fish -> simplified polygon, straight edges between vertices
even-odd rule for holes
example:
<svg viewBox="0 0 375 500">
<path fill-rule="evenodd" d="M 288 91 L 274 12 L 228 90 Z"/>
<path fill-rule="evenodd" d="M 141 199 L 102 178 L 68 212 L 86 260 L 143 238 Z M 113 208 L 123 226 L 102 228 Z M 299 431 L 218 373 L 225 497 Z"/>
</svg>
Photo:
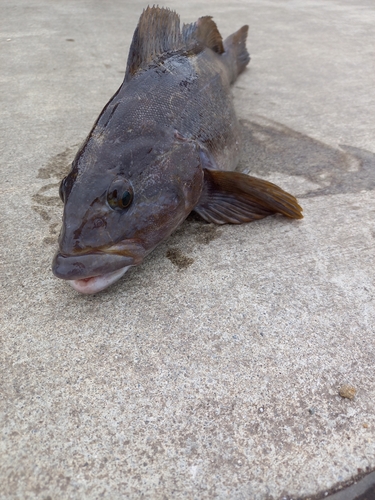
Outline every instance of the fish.
<svg viewBox="0 0 375 500">
<path fill-rule="evenodd" d="M 254 221 L 273 214 L 280 214 L 293 219 L 302 219 L 302 209 L 294 196 L 270 182 L 236 171 L 241 147 L 241 132 L 231 96 L 231 86 L 251 61 L 246 46 L 248 26 L 244 26 L 224 40 L 211 16 L 200 17 L 196 22 L 181 25 L 179 15 L 167 7 L 146 7 L 142 13 L 132 39 L 124 79 L 118 90 L 105 106 L 75 157 L 68 175 L 61 181 L 59 192 L 64 208 L 58 248 L 51 265 L 54 276 L 67 281 L 78 293 L 89 294 L 100 292 L 121 278 L 130 267 L 139 265 L 152 250 L 171 235 L 193 211 L 210 224 L 239 224 Z"/>
</svg>

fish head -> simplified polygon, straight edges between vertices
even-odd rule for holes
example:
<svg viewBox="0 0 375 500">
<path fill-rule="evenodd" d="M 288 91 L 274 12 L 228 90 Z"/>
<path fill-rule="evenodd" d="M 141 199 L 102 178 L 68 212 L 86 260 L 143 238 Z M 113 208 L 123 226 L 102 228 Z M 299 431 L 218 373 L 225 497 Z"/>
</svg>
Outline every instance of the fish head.
<svg viewBox="0 0 375 500">
<path fill-rule="evenodd" d="M 60 196 L 64 203 L 63 221 L 59 239 L 59 248 L 53 260 L 52 270 L 57 277 L 67 280 L 77 290 L 83 293 L 96 293 L 116 281 L 132 266 L 140 264 L 146 255 L 165 239 L 181 224 L 197 203 L 202 190 L 203 178 L 199 151 L 195 144 L 175 135 L 167 140 L 156 141 L 152 138 L 138 137 L 119 148 L 113 141 L 107 141 L 104 148 L 99 147 L 93 135 L 77 155 L 73 163 L 71 172 L 60 183 Z"/>
</svg>

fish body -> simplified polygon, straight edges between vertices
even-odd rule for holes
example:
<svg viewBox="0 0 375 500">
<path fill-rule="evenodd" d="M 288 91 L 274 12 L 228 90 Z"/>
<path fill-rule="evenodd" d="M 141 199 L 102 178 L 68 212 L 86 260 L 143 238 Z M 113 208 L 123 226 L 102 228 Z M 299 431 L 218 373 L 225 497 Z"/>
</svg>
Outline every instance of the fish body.
<svg viewBox="0 0 375 500">
<path fill-rule="evenodd" d="M 301 209 L 294 197 L 273 184 L 234 171 L 240 151 L 240 132 L 230 93 L 230 86 L 244 69 L 250 60 L 245 44 L 248 27 L 244 27 L 223 41 L 212 18 L 204 17 L 180 29 L 179 15 L 167 9 L 154 7 L 143 12 L 131 44 L 125 78 L 120 88 L 104 108 L 89 135 L 74 159 L 71 171 L 60 185 L 60 195 L 64 203 L 63 223 L 59 239 L 59 248 L 54 258 L 52 268 L 57 277 L 67 280 L 77 290 L 83 293 L 96 293 L 120 278 L 129 267 L 140 264 L 147 255 L 173 232 L 194 209 L 207 221 L 220 224 L 249 222 L 278 212 L 293 218 L 301 218 Z"/>
</svg>

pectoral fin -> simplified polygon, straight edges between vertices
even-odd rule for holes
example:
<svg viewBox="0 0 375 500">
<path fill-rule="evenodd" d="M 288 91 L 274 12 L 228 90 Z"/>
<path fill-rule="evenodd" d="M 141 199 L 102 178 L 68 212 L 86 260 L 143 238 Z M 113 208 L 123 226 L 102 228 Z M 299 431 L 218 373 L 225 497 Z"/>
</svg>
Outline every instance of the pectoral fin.
<svg viewBox="0 0 375 500">
<path fill-rule="evenodd" d="M 237 172 L 204 169 L 204 187 L 198 204 L 194 209 L 199 215 L 209 222 L 220 224 L 230 223 L 237 224 L 253 221 L 274 214 L 279 213 L 291 218 L 303 219 L 302 210 L 295 197 L 270 182 Z"/>
</svg>

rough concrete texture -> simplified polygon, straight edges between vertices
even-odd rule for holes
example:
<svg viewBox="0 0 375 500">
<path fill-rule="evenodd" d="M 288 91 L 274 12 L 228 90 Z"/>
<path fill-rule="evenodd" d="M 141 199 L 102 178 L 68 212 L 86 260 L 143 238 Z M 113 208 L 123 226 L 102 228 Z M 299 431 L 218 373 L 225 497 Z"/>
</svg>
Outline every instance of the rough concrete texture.
<svg viewBox="0 0 375 500">
<path fill-rule="evenodd" d="M 58 183 L 104 104 L 121 83 L 132 34 L 144 4 L 140 1 L 1 0 L 1 233 L 1 479 L 1 498 L 170 498 L 275 499 L 314 495 L 375 466 L 374 305 L 375 223 L 375 97 L 374 74 L 375 7 L 373 0 L 251 0 L 163 3 L 177 10 L 186 23 L 206 14 L 213 15 L 225 37 L 245 23 L 250 23 L 249 45 L 251 64 L 232 90 L 246 141 L 240 168 L 276 182 L 300 197 L 305 216 L 301 222 L 272 217 L 249 225 L 217 227 L 190 219 L 141 266 L 128 272 L 120 282 L 96 296 L 80 296 L 65 283 L 53 277 L 50 269 L 63 208 L 57 197 Z M 353 385 L 358 391 L 353 401 L 337 395 L 342 384 Z"/>
</svg>

